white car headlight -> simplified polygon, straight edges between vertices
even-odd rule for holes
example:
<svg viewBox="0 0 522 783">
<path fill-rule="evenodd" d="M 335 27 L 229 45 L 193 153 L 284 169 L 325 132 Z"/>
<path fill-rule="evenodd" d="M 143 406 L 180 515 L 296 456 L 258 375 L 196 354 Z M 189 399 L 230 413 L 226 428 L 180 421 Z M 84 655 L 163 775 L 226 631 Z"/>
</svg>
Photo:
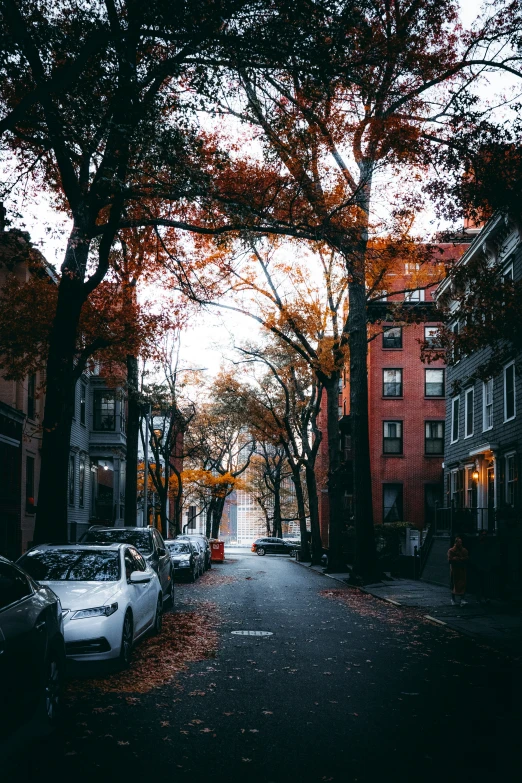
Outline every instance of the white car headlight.
<svg viewBox="0 0 522 783">
<path fill-rule="evenodd" d="M 117 611 L 118 607 L 118 603 L 114 603 L 108 606 L 101 606 L 99 607 L 75 611 L 72 616 L 70 620 L 77 619 L 84 619 L 93 617 L 104 616 L 108 617 Z"/>
</svg>

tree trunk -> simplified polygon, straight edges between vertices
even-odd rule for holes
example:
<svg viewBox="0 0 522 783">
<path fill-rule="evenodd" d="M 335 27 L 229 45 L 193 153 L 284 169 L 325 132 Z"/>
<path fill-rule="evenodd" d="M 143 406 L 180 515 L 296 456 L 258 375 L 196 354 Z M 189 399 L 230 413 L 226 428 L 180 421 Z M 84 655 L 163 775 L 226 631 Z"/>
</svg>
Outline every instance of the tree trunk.
<svg viewBox="0 0 522 783">
<path fill-rule="evenodd" d="M 272 530 L 272 536 L 282 538 L 281 504 L 281 466 L 279 465 L 276 469 L 276 473 L 274 479 L 274 508 Z"/>
<path fill-rule="evenodd" d="M 316 477 L 314 469 L 307 465 L 305 469 L 305 473 L 308 496 L 311 532 L 311 555 L 312 565 L 317 565 L 321 563 L 322 549 L 322 542 L 320 530 L 319 513 L 319 506 Z"/>
<path fill-rule="evenodd" d="M 74 413 L 74 390 L 76 381 L 74 363 L 79 320 L 85 297 L 81 282 L 76 278 L 64 274 L 59 284 L 57 307 L 50 338 L 46 372 L 46 393 L 42 432 L 41 466 L 37 510 L 34 534 L 34 543 L 50 542 L 55 543 L 68 541 L 67 517 L 68 475 L 72 418 Z M 78 264 L 87 259 L 87 247 L 79 243 L 76 248 Z M 72 239 L 67 252 L 71 252 Z"/>
<path fill-rule="evenodd" d="M 206 514 L 206 519 L 205 534 L 207 538 L 211 538 L 211 531 L 212 519 L 214 511 L 214 507 L 216 499 L 212 498 L 207 509 Z"/>
<path fill-rule="evenodd" d="M 308 538 L 308 533 L 306 523 L 306 513 L 304 497 L 299 467 L 293 464 L 290 464 L 292 472 L 292 479 L 295 489 L 300 531 L 301 544 L 300 549 L 300 560 L 306 562 L 310 561 L 310 550 Z"/>
<path fill-rule="evenodd" d="M 138 358 L 129 354 L 126 361 L 127 371 L 128 410 L 127 421 L 127 432 L 126 437 L 127 441 L 124 520 L 125 526 L 137 526 L 137 495 L 139 427 L 140 421 L 139 388 Z"/>
<path fill-rule="evenodd" d="M 353 275 L 349 288 L 349 312 L 348 323 L 350 338 L 350 413 L 353 457 L 354 510 L 356 534 L 354 577 L 366 582 L 378 578 L 373 519 L 371 470 L 369 444 L 368 388 L 367 375 L 367 327 L 366 294 L 364 282 L 364 274 Z"/>
<path fill-rule="evenodd" d="M 340 371 L 335 371 L 323 382 L 327 397 L 327 414 L 328 466 L 329 532 L 328 555 L 328 570 L 332 572 L 341 572 L 347 569 L 342 547 L 343 509 L 344 486 L 342 479 L 339 422 L 339 387 Z"/>
<path fill-rule="evenodd" d="M 215 539 L 219 539 L 219 531 L 224 507 L 225 501 L 225 497 L 221 498 L 217 498 L 212 517 L 212 533 L 211 537 Z"/>
</svg>

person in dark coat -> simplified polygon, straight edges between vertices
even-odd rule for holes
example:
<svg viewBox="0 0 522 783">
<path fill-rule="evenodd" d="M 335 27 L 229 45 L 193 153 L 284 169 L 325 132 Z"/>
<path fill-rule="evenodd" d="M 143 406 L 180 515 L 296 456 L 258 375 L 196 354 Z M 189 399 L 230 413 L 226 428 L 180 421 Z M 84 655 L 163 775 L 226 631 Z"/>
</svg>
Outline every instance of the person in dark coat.
<svg viewBox="0 0 522 783">
<path fill-rule="evenodd" d="M 465 600 L 467 577 L 467 563 L 469 555 L 468 550 L 463 547 L 462 538 L 458 535 L 455 539 L 453 547 L 449 549 L 447 555 L 450 566 L 452 587 L 452 596 L 451 603 L 454 605 L 464 605 L 468 603 Z"/>
</svg>

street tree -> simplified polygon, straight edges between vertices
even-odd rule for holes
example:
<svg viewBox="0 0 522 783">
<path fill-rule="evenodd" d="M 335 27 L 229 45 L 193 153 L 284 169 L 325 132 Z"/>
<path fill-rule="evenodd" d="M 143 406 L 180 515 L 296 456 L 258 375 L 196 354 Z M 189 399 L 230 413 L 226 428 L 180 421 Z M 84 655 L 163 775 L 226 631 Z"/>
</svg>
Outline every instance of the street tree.
<svg viewBox="0 0 522 783">
<path fill-rule="evenodd" d="M 206 189 L 209 174 L 202 162 L 204 146 L 185 91 L 189 69 L 198 68 L 198 59 L 215 51 L 216 42 L 227 36 L 227 24 L 233 29 L 233 38 L 238 39 L 237 21 L 245 3 L 233 0 L 209 4 L 196 1 L 173 4 L 158 0 L 143 4 L 128 0 L 116 4 L 112 0 L 99 4 L 52 0 L 35 4 L 13 0 L 3 0 L 0 7 L 0 37 L 3 55 L 0 64 L 0 129 L 4 148 L 15 162 L 15 180 L 31 181 L 51 196 L 56 207 L 70 219 L 72 226 L 66 243 L 48 349 L 46 370 L 47 386 L 43 426 L 42 461 L 35 541 L 64 539 L 66 534 L 66 493 L 67 467 L 76 366 L 75 361 L 83 306 L 105 279 L 110 266 L 110 257 L 121 228 L 156 222 L 162 214 L 176 214 L 182 226 L 191 199 Z"/>
<path fill-rule="evenodd" d="M 468 34 L 459 27 L 457 3 L 452 0 L 401 0 L 392 4 L 345 2 L 281 9 L 281 18 L 291 18 L 286 39 L 264 26 L 258 31 L 271 65 L 255 67 L 230 53 L 231 84 L 228 80 L 213 110 L 239 119 L 265 149 L 264 165 L 255 159 L 238 162 L 236 180 L 224 182 L 222 198 L 235 213 L 255 215 L 260 226 L 272 222 L 272 231 L 324 242 L 342 257 L 345 264 L 349 303 L 347 320 L 343 328 L 348 337 L 350 361 L 350 410 L 354 463 L 356 546 L 355 577 L 365 580 L 376 578 L 377 566 L 374 536 L 368 427 L 367 350 L 367 275 L 372 262 L 372 239 L 387 234 L 397 236 L 420 204 L 418 191 L 412 185 L 433 162 L 438 146 L 450 140 L 452 112 L 461 90 L 481 71 L 494 68 L 519 74 L 520 63 L 501 47 L 490 49 L 488 24 Z M 341 565 L 341 549 L 335 542 L 332 554 L 333 566 Z M 340 514 L 334 491 L 333 516 Z M 242 176 L 243 190 L 238 194 L 237 180 Z"/>
</svg>

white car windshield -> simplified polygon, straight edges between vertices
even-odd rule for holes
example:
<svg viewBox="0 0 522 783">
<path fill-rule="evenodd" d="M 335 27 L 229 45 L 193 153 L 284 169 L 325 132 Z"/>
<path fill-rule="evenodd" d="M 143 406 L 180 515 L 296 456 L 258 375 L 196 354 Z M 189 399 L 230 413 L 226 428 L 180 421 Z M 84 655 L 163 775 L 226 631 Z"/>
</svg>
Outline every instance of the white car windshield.
<svg viewBox="0 0 522 783">
<path fill-rule="evenodd" d="M 118 551 L 55 550 L 34 549 L 21 558 L 19 565 L 37 581 L 117 581 L 120 577 L 120 557 Z"/>
</svg>

